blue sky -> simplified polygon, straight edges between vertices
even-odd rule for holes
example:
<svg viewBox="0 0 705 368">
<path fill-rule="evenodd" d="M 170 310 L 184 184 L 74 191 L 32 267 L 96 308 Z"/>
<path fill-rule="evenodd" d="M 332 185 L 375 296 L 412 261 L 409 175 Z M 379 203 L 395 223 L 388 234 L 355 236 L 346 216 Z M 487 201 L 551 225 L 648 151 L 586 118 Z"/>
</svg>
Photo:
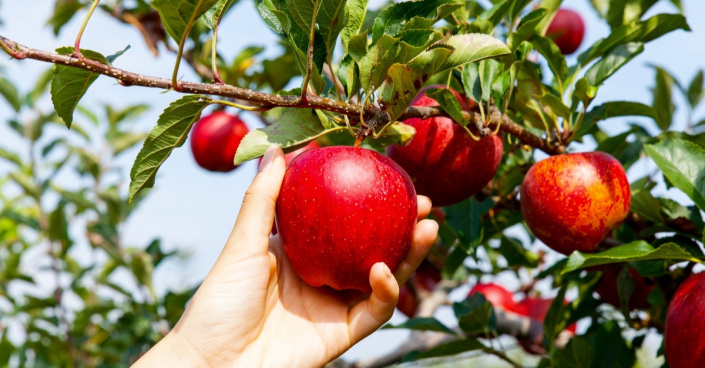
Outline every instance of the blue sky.
<svg viewBox="0 0 705 368">
<path fill-rule="evenodd" d="M 212 174 L 197 167 L 186 144 L 183 148 L 177 149 L 159 171 L 156 188 L 138 210 L 124 229 L 127 244 L 142 247 L 153 238 L 161 236 L 166 247 L 188 250 L 193 254 L 187 262 L 167 264 L 156 277 L 157 290 L 193 284 L 204 277 L 219 254 L 234 222 L 244 193 L 256 171 L 256 163 L 248 162 L 230 174 Z M 600 90 L 595 105 L 608 100 L 629 100 L 650 104 L 654 73 L 649 65 L 653 64 L 666 67 L 681 83 L 688 83 L 697 70 L 705 65 L 705 23 L 699 19 L 705 12 L 705 1 L 684 0 L 683 5 L 693 32 L 677 31 L 647 45 L 645 52 L 607 81 Z M 91 20 L 83 37 L 82 46 L 108 55 L 129 45 L 133 47 L 116 62 L 116 66 L 148 75 L 170 77 L 175 55 L 162 50 L 160 58 L 151 57 L 137 30 L 122 25 L 98 11 Z M 38 49 L 51 50 L 61 46 L 71 45 L 85 13 L 79 14 L 56 39 L 45 23 L 50 16 L 54 1 L 44 0 L 5 1 L 0 2 L 1 35 Z M 180 97 L 177 93 L 137 87 L 126 88 L 103 76 L 90 89 L 81 105 L 96 109 L 105 102 L 120 106 L 149 102 L 151 108 L 134 126 L 135 130 L 147 131 L 154 125 L 160 112 L 171 102 Z M 224 55 L 230 58 L 246 46 L 265 45 L 276 55 L 276 36 L 262 23 L 251 1 L 243 1 L 236 6 L 223 21 L 218 45 Z M 0 69 L 25 92 L 29 90 L 40 73 L 48 68 L 48 64 L 30 60 L 14 61 L 0 56 Z M 579 11 L 586 21 L 586 38 L 581 49 L 608 34 L 609 29 L 597 16 L 586 0 L 565 0 L 564 6 Z M 386 331 L 373 335 L 345 356 L 354 358 L 391 347 L 390 341 L 406 334 L 400 331 Z M 643 119 L 615 119 L 601 123 L 602 128 L 613 134 L 625 129 L 624 121 L 640 121 L 653 127 L 653 122 Z M 121 163 L 125 180 L 129 180 L 129 169 L 138 150 L 132 150 L 124 155 Z M 685 123 L 683 99 L 675 93 L 678 106 L 675 128 L 681 129 Z M 16 147 L 6 126 L 0 124 L 0 146 Z M 675 11 L 668 1 L 662 1 L 646 15 Z M 12 116 L 8 105 L 0 100 L 0 122 Z M 180 75 L 186 80 L 197 80 L 187 65 L 182 65 Z M 243 117 L 252 129 L 259 127 L 257 120 L 245 113 Z M 46 98 L 40 102 L 46 109 L 51 108 L 51 102 Z M 0 163 L 0 177 L 6 175 L 8 168 Z M 60 128 L 54 128 L 50 134 L 64 134 Z M 705 113 L 701 110 L 694 115 L 701 119 Z M 632 179 L 640 173 L 629 172 Z M 396 316 L 393 321 L 401 321 L 402 317 Z"/>
</svg>

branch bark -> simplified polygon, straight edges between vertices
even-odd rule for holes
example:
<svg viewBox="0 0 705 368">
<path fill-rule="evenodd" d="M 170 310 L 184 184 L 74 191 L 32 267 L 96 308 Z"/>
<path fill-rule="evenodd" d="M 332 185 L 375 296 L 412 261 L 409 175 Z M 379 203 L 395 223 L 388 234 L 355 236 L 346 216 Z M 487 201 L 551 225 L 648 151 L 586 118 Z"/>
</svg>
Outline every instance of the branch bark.
<svg viewBox="0 0 705 368">
<path fill-rule="evenodd" d="M 362 106 L 317 96 L 309 96 L 305 99 L 295 96 L 283 96 L 261 92 L 229 85 L 189 82 L 179 82 L 175 89 L 170 79 L 148 76 L 128 71 L 104 64 L 85 58 L 81 58 L 71 55 L 60 55 L 55 53 L 35 49 L 18 43 L 0 35 L 0 45 L 12 58 L 23 59 L 27 58 L 45 62 L 70 66 L 98 73 L 117 80 L 122 86 L 140 86 L 152 88 L 177 90 L 181 93 L 194 94 L 214 95 L 248 101 L 264 108 L 279 107 L 307 108 L 324 110 L 357 118 L 362 113 L 366 119 L 374 117 L 378 113 L 377 109 L 363 110 Z M 558 144 L 552 145 L 548 140 L 534 134 L 500 113 L 494 106 L 489 115 L 489 129 L 495 129 L 499 124 L 500 130 L 516 137 L 524 143 L 552 155 L 565 152 L 565 146 Z M 398 119 L 403 120 L 410 118 L 425 118 L 449 115 L 437 107 L 409 107 Z M 478 123 L 483 124 L 480 114 L 476 112 L 462 112 L 474 127 Z"/>
</svg>

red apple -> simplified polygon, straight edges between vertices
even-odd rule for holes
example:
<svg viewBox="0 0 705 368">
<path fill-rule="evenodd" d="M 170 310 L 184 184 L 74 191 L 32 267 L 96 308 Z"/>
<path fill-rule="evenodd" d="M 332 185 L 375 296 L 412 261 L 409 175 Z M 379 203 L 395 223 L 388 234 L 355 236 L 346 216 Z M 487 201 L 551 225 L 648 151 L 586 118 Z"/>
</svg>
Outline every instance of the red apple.
<svg viewBox="0 0 705 368">
<path fill-rule="evenodd" d="M 393 272 L 409 250 L 417 215 L 417 198 L 411 181 L 403 169 L 387 157 L 368 149 L 338 146 L 314 149 L 304 152 L 293 161 L 286 171 L 276 205 L 276 222 L 285 252 L 295 270 L 302 280 L 314 287 L 326 285 L 338 290 L 355 289 L 365 292 L 371 291 L 368 279 L 371 267 L 378 262 L 384 262 Z"/>
<path fill-rule="evenodd" d="M 615 267 L 611 265 L 607 265 L 597 269 L 602 272 L 602 276 L 596 287 L 595 291 L 599 294 L 601 300 L 618 308 L 622 306 L 619 298 L 618 285 L 618 278 L 620 270 L 619 266 Z M 633 268 L 628 271 L 634 282 L 634 289 L 629 299 L 628 306 L 629 310 L 640 309 L 647 309 L 650 305 L 647 299 L 649 294 L 656 286 L 651 284 Z"/>
<path fill-rule="evenodd" d="M 546 36 L 554 40 L 563 55 L 571 54 L 578 49 L 584 37 L 585 27 L 582 17 L 576 11 L 560 8 L 556 13 L 546 32 Z"/>
<path fill-rule="evenodd" d="M 699 273 L 690 276 L 679 286 L 672 298 L 667 310 L 664 336 L 666 361 L 671 368 L 700 368 L 705 366 L 705 273 Z"/>
<path fill-rule="evenodd" d="M 519 314 L 520 310 L 513 298 L 513 294 L 503 287 L 494 283 L 490 283 L 488 284 L 478 284 L 473 287 L 468 294 L 468 297 L 476 293 L 482 294 L 489 303 L 492 304 L 493 308 L 498 308 L 504 311 L 507 311 Z"/>
<path fill-rule="evenodd" d="M 417 132 L 408 145 L 404 146 L 394 145 L 388 147 L 387 154 L 408 172 L 418 193 L 429 197 L 434 206 L 447 206 L 468 198 L 480 191 L 493 177 L 501 161 L 503 149 L 502 139 L 494 135 L 475 141 L 460 125 L 445 117 L 437 117 L 426 119 L 414 118 L 405 120 L 404 123 L 413 126 Z M 411 103 L 415 106 L 440 106 L 437 102 L 429 97 L 423 92 Z M 463 108 L 467 110 L 466 99 L 453 91 L 461 102 Z"/>
<path fill-rule="evenodd" d="M 428 260 L 424 260 L 410 279 L 400 288 L 399 297 L 397 304 L 397 309 L 411 319 L 416 314 L 420 301 L 420 295 L 414 295 L 408 284 L 412 283 L 417 293 L 429 293 L 433 291 L 438 283 L 441 279 L 440 270 L 433 265 Z"/>
<path fill-rule="evenodd" d="M 191 147 L 193 155 L 198 165 L 207 170 L 219 172 L 228 172 L 233 170 L 237 167 L 233 163 L 235 154 L 240 143 L 243 138 L 249 131 L 244 122 L 236 116 L 220 111 L 203 117 L 197 122 L 193 126 L 191 134 Z"/>
<path fill-rule="evenodd" d="M 288 166 L 294 158 L 295 158 L 300 154 L 306 151 L 320 147 L 316 141 L 311 141 L 305 146 L 289 153 L 284 155 L 286 166 Z M 273 224 L 271 233 L 275 236 L 278 232 L 276 225 L 277 224 Z M 258 163 L 261 163 L 262 159 L 260 156 Z"/>
<path fill-rule="evenodd" d="M 554 298 L 537 298 L 527 297 L 518 303 L 519 314 L 529 317 L 543 323 L 552 303 L 553 303 Z M 567 326 L 566 330 L 575 333 L 576 329 L 576 325 Z M 568 301 L 564 301 L 565 304 L 568 304 Z"/>
<path fill-rule="evenodd" d="M 584 252 L 594 252 L 600 243 L 613 229 L 617 228 L 628 215 L 631 201 L 629 184 L 624 169 L 616 159 L 605 153 L 597 152 L 558 155 L 543 160 L 533 165 L 525 176 L 521 189 L 521 207 L 523 216 L 528 226 L 537 238 L 553 249 L 564 254 L 568 254 L 576 250 Z"/>
</svg>

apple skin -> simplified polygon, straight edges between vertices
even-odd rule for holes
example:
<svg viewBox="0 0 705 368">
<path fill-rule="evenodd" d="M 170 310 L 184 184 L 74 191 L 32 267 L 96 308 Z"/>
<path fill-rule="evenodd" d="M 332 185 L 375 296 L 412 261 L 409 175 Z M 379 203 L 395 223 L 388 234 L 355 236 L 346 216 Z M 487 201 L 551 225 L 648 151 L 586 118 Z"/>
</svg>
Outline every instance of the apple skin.
<svg viewBox="0 0 705 368">
<path fill-rule="evenodd" d="M 311 149 L 320 148 L 320 145 L 315 141 L 311 141 L 310 143 L 303 147 L 284 155 L 286 166 L 288 167 L 291 162 L 295 158 L 302 153 Z M 273 236 L 274 235 L 278 234 L 278 229 L 277 231 L 276 223 L 273 223 L 271 232 Z M 257 163 L 261 164 L 262 158 L 260 157 Z"/>
<path fill-rule="evenodd" d="M 579 47 L 583 40 L 585 32 L 585 26 L 582 17 L 574 10 L 560 8 L 556 13 L 546 32 L 546 37 L 553 39 L 556 44 L 559 48 L 562 54 L 566 55 L 574 53 Z"/>
<path fill-rule="evenodd" d="M 417 218 L 417 197 L 410 179 L 403 169 L 387 157 L 371 150 L 360 148 L 339 146 L 319 148 L 307 151 L 298 156 L 287 168 L 276 204 L 276 222 L 285 252 L 295 270 L 302 280 L 314 287 L 326 285 L 338 290 L 351 289 L 370 292 L 369 271 L 376 262 L 385 262 L 392 273 L 408 252 Z"/>
<path fill-rule="evenodd" d="M 236 168 L 233 161 L 235 154 L 240 143 L 243 137 L 250 131 L 244 123 L 239 117 L 220 111 L 203 117 L 197 122 L 193 126 L 191 134 L 191 149 L 194 157 L 198 165 L 207 170 L 217 172 L 230 172 Z"/>
<path fill-rule="evenodd" d="M 671 300 L 666 314 L 665 333 L 664 332 L 666 360 L 671 368 L 699 368 L 705 366 L 705 273 L 699 273 L 690 276 L 679 286 Z"/>
<path fill-rule="evenodd" d="M 505 311 L 513 312 L 518 314 L 521 310 L 513 298 L 513 294 L 503 287 L 494 283 L 482 284 L 482 283 L 474 286 L 467 295 L 469 297 L 476 293 L 482 294 L 489 303 L 492 304 L 493 308 L 498 308 Z"/>
<path fill-rule="evenodd" d="M 440 270 L 427 260 L 424 260 L 410 279 L 400 288 L 399 297 L 397 304 L 397 309 L 409 318 L 414 318 L 420 303 L 420 298 L 412 292 L 407 284 L 412 283 L 417 292 L 421 291 L 422 292 L 429 293 L 433 291 L 438 283 L 441 279 Z"/>
<path fill-rule="evenodd" d="M 408 172 L 418 193 L 429 197 L 434 206 L 447 206 L 468 198 L 480 191 L 493 177 L 502 159 L 503 145 L 500 137 L 492 135 L 476 141 L 458 124 L 445 117 L 436 117 L 427 119 L 413 118 L 403 122 L 416 128 L 416 133 L 407 146 L 392 145 L 387 148 L 387 154 Z M 411 104 L 415 106 L 440 106 L 436 101 L 426 96 L 424 89 Z M 453 91 L 461 102 L 461 106 L 467 110 L 466 99 Z"/>
<path fill-rule="evenodd" d="M 602 271 L 602 276 L 596 287 L 595 291 L 599 294 L 601 300 L 617 308 L 621 308 L 621 303 L 619 298 L 618 285 L 618 278 L 620 271 L 620 267 L 610 267 L 610 264 L 595 270 Z M 648 301 L 648 296 L 655 287 L 655 285 L 647 283 L 647 280 L 632 268 L 629 272 L 634 282 L 634 289 L 628 301 L 628 310 L 638 310 L 648 309 L 650 305 Z"/>
<path fill-rule="evenodd" d="M 576 250 L 583 252 L 594 252 L 600 243 L 611 231 L 619 226 L 629 213 L 631 201 L 630 186 L 623 167 L 615 158 L 603 152 L 588 152 L 557 155 L 538 162 L 531 167 L 524 178 L 521 190 L 521 208 L 524 219 L 534 235 L 551 248 L 563 254 L 569 254 Z"/>
</svg>

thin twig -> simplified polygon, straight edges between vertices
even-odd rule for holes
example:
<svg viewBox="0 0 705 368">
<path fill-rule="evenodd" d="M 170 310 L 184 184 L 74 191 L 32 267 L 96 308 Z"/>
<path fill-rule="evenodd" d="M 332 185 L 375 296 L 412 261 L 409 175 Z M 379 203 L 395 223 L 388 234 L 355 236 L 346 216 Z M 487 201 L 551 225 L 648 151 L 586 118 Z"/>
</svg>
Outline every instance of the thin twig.
<svg viewBox="0 0 705 368">
<path fill-rule="evenodd" d="M 354 117 L 362 116 L 366 119 L 370 119 L 378 113 L 375 109 L 365 110 L 362 106 L 313 95 L 302 101 L 299 96 L 285 96 L 261 92 L 229 85 L 221 85 L 181 81 L 177 92 L 191 94 L 217 95 L 223 97 L 228 97 L 256 104 L 263 108 L 270 107 L 284 107 L 309 108 L 323 110 Z M 82 60 L 70 55 L 61 55 L 54 53 L 35 49 L 19 44 L 14 41 L 0 35 L 0 46 L 14 58 L 19 59 L 28 58 L 41 61 L 70 66 L 98 73 L 115 79 L 123 86 L 139 86 L 162 89 L 173 89 L 172 80 L 144 75 L 124 70 L 89 59 Z M 508 116 L 504 116 L 495 108 L 491 108 L 488 128 L 493 129 L 501 119 L 501 131 L 509 134 L 518 138 L 525 144 L 553 155 L 565 152 L 565 145 L 552 145 L 545 139 L 534 134 L 513 121 Z M 425 107 L 418 106 L 409 108 L 397 119 L 401 121 L 411 118 L 426 118 L 449 115 L 437 107 Z M 470 122 L 482 121 L 481 115 L 476 112 L 464 112 L 462 116 Z"/>
</svg>

